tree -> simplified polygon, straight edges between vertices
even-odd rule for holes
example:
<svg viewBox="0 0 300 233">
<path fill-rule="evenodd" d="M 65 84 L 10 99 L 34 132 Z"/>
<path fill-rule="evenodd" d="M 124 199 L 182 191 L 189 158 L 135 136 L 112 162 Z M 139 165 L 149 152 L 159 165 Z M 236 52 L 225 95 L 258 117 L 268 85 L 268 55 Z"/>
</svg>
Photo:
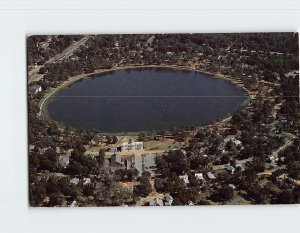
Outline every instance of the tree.
<svg viewBox="0 0 300 233">
<path fill-rule="evenodd" d="M 160 173 L 164 176 L 168 176 L 170 173 L 174 172 L 179 175 L 181 175 L 184 173 L 188 172 L 190 169 L 190 163 L 186 154 L 181 150 L 173 150 L 168 152 L 168 154 L 161 156 L 156 157 L 156 165 L 158 173 Z"/>
<path fill-rule="evenodd" d="M 230 157 L 226 155 L 222 156 L 220 159 L 222 164 L 226 164 L 230 162 Z"/>
<path fill-rule="evenodd" d="M 208 164 L 209 160 L 207 157 L 203 157 L 199 155 L 195 155 L 190 158 L 190 168 L 193 169 L 198 169 L 202 167 L 204 167 Z"/>
<path fill-rule="evenodd" d="M 210 198 L 214 201 L 221 202 L 228 201 L 232 199 L 234 195 L 234 192 L 232 188 L 227 186 L 224 186 L 221 188 L 213 194 L 212 194 Z"/>
<path fill-rule="evenodd" d="M 171 168 L 171 172 L 172 171 L 176 172 L 176 174 L 180 175 L 186 172 L 190 169 L 190 165 L 187 157 L 186 154 L 182 153 L 184 152 L 180 150 L 175 150 L 177 151 L 170 151 L 167 158 L 168 158 L 169 161 L 168 162 L 172 164 Z"/>
<path fill-rule="evenodd" d="M 168 162 L 162 157 L 164 156 L 158 156 L 155 158 L 156 166 L 156 172 L 157 174 L 161 174 L 162 176 L 167 177 L 169 174 L 170 173 L 169 166 Z"/>
<path fill-rule="evenodd" d="M 149 174 L 143 173 L 142 172 L 142 176 L 140 178 L 140 184 L 136 186 L 135 186 L 134 190 L 134 194 L 137 196 L 145 197 L 149 195 L 152 191 L 152 186 L 149 180 Z"/>
<path fill-rule="evenodd" d="M 259 185 L 255 184 L 246 188 L 247 193 L 249 197 L 253 200 L 255 204 L 266 204 L 267 202 L 267 194 L 268 194 L 266 189 L 265 188 L 261 188 Z"/>
<path fill-rule="evenodd" d="M 281 191 L 283 192 L 279 193 L 278 198 L 278 204 L 291 204 L 295 203 L 295 202 L 292 191 Z"/>
<path fill-rule="evenodd" d="M 295 202 L 295 203 L 299 204 L 300 202 L 300 185 L 297 185 L 293 190 L 293 194 Z"/>
<path fill-rule="evenodd" d="M 51 148 L 52 149 L 48 149 L 44 152 L 44 156 L 46 156 L 49 160 L 53 162 L 57 162 L 57 158 L 58 154 L 57 154 L 56 150 Z"/>
<path fill-rule="evenodd" d="M 92 184 L 88 184 L 84 186 L 83 189 L 83 194 L 86 196 L 92 196 L 94 194 L 94 190 L 95 190 Z"/>
<path fill-rule="evenodd" d="M 232 140 L 229 140 L 225 146 L 226 150 L 231 151 L 232 149 L 235 145 Z"/>
<path fill-rule="evenodd" d="M 242 179 L 241 183 L 246 186 L 250 185 L 257 177 L 257 175 L 254 169 L 250 168 L 248 168 L 244 170 L 242 174 Z"/>
<path fill-rule="evenodd" d="M 50 200 L 49 205 L 52 206 L 62 206 L 62 204 L 63 204 L 65 200 L 63 196 L 61 194 L 57 193 L 51 193 L 49 196 Z"/>
<path fill-rule="evenodd" d="M 40 183 L 36 183 L 35 186 L 31 187 L 30 192 L 30 202 L 31 206 L 36 206 L 40 203 L 41 203 L 44 198 L 47 194 L 46 183 L 45 181 L 41 181 Z"/>
<path fill-rule="evenodd" d="M 112 144 L 113 141 L 111 136 L 107 135 L 106 138 L 107 144 Z"/>
<path fill-rule="evenodd" d="M 100 149 L 99 151 L 99 155 L 97 159 L 100 166 L 104 166 L 105 158 L 105 150 L 104 149 Z"/>
<path fill-rule="evenodd" d="M 112 144 L 113 144 L 117 143 L 118 139 L 115 135 L 112 137 Z"/>
<path fill-rule="evenodd" d="M 41 160 L 40 168 L 41 170 L 45 170 L 52 171 L 53 172 L 57 170 L 57 163 L 54 162 L 46 158 L 45 158 Z"/>
<path fill-rule="evenodd" d="M 205 134 L 203 132 L 199 131 L 198 131 L 195 136 L 196 140 L 197 138 L 199 142 L 202 142 L 205 138 Z"/>
<path fill-rule="evenodd" d="M 67 173 L 73 175 L 82 175 L 84 167 L 83 169 L 83 166 L 78 162 L 75 161 L 71 162 L 67 168 Z"/>
<path fill-rule="evenodd" d="M 98 206 L 120 206 L 131 199 L 132 199 L 132 195 L 131 191 L 127 188 L 124 187 L 117 183 L 112 183 L 109 188 L 109 189 L 100 194 L 95 197 L 97 205 Z"/>
<path fill-rule="evenodd" d="M 146 141 L 147 137 L 147 133 L 146 132 L 143 132 L 139 133 L 138 137 L 138 141 Z"/>
</svg>

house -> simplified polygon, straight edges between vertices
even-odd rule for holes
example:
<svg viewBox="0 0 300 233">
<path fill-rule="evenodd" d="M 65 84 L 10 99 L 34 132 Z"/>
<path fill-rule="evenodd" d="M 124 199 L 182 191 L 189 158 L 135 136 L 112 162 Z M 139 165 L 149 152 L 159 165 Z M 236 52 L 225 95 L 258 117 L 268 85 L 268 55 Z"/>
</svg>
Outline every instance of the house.
<svg viewBox="0 0 300 233">
<path fill-rule="evenodd" d="M 149 38 L 148 39 L 146 42 L 147 44 L 151 46 L 153 41 L 155 38 L 154 34 L 153 36 L 152 36 Z"/>
<path fill-rule="evenodd" d="M 135 166 L 136 169 L 149 172 L 152 176 L 153 176 L 155 172 L 156 164 L 155 159 L 156 155 L 150 154 L 149 154 L 145 156 L 141 156 L 142 158 L 142 167 L 138 168 L 139 167 Z"/>
<path fill-rule="evenodd" d="M 185 184 L 189 184 L 189 182 L 188 175 L 187 174 L 179 176 L 179 178 L 185 182 Z"/>
<path fill-rule="evenodd" d="M 241 145 L 243 143 L 239 140 L 235 139 L 231 141 L 237 146 Z"/>
<path fill-rule="evenodd" d="M 182 149 L 181 152 L 185 155 L 187 155 L 187 152 L 186 151 Z"/>
<path fill-rule="evenodd" d="M 136 150 L 143 150 L 143 142 L 135 142 L 133 138 L 129 138 L 125 136 L 125 137 L 120 138 L 116 144 L 114 150 L 115 154 L 117 152 L 127 151 Z"/>
<path fill-rule="evenodd" d="M 78 179 L 80 178 L 74 178 L 70 180 L 70 183 L 76 185 L 78 184 L 80 180 Z"/>
<path fill-rule="evenodd" d="M 77 202 L 77 201 L 74 200 L 69 206 L 70 207 L 78 207 L 79 206 Z"/>
<path fill-rule="evenodd" d="M 112 171 L 119 170 L 119 169 L 123 170 L 127 170 L 136 169 L 139 173 L 139 175 L 146 171 L 150 173 L 152 177 L 153 175 L 154 177 L 156 165 L 155 160 L 156 155 L 154 154 L 141 155 L 137 154 L 130 155 L 122 158 L 118 153 L 115 154 L 113 154 L 110 160 L 110 163 L 105 162 L 105 168 L 109 168 Z"/>
<path fill-rule="evenodd" d="M 121 156 L 118 154 L 113 154 L 111 158 L 111 167 L 121 167 L 123 163 L 122 162 Z"/>
<path fill-rule="evenodd" d="M 172 196 L 168 194 L 168 195 L 165 196 L 164 201 L 164 205 L 167 206 L 171 206 L 173 201 L 173 197 Z"/>
<path fill-rule="evenodd" d="M 227 171 L 232 174 L 234 173 L 235 169 L 234 167 L 229 164 L 227 164 L 224 166 Z"/>
<path fill-rule="evenodd" d="M 205 181 L 204 176 L 203 178 L 203 173 L 195 173 L 195 176 L 197 180 L 201 180 Z"/>
<path fill-rule="evenodd" d="M 232 141 L 238 149 L 242 150 L 245 148 L 242 146 L 242 142 L 239 140 L 236 139 L 232 140 Z"/>
<path fill-rule="evenodd" d="M 36 85 L 29 86 L 28 93 L 28 94 L 33 95 L 37 94 L 42 91 L 42 87 L 40 85 L 34 84 Z"/>
<path fill-rule="evenodd" d="M 49 47 L 49 42 L 40 42 L 36 45 L 39 47 L 43 49 L 45 49 Z"/>
<path fill-rule="evenodd" d="M 207 174 L 208 178 L 212 180 L 212 179 L 216 179 L 215 175 L 213 173 L 209 172 Z"/>
<path fill-rule="evenodd" d="M 273 154 L 269 157 L 271 160 L 278 161 L 278 159 L 279 155 L 277 151 L 271 153 Z"/>
<path fill-rule="evenodd" d="M 194 203 L 192 201 L 188 201 L 188 205 L 190 206 L 194 206 Z"/>
<path fill-rule="evenodd" d="M 163 201 L 162 200 L 158 198 L 154 198 L 153 200 L 149 201 L 149 205 L 152 206 L 163 206 Z"/>
<path fill-rule="evenodd" d="M 136 56 L 137 52 L 138 51 L 134 49 L 129 51 L 130 55 L 135 56 Z"/>
<path fill-rule="evenodd" d="M 83 178 L 83 184 L 84 186 L 91 183 L 91 179 L 89 178 Z"/>
<path fill-rule="evenodd" d="M 234 190 L 236 189 L 236 186 L 233 184 L 229 184 L 228 186 Z"/>
<path fill-rule="evenodd" d="M 131 170 L 134 166 L 133 165 L 133 161 L 132 157 L 128 157 L 130 158 L 125 158 L 123 163 L 126 169 L 127 170 Z"/>
<path fill-rule="evenodd" d="M 145 155 L 136 155 L 136 154 L 132 156 L 125 159 L 123 163 L 127 170 L 134 169 L 136 169 L 140 174 L 145 171 L 148 171 L 153 176 L 155 172 L 156 162 L 155 164 L 155 159 L 156 155 L 150 154 L 143 156 Z"/>
<path fill-rule="evenodd" d="M 66 168 L 69 163 L 69 156 L 65 155 L 62 155 L 58 156 L 58 164 L 62 167 Z"/>
<path fill-rule="evenodd" d="M 148 47 L 147 46 L 146 51 L 151 52 L 155 51 L 154 50 L 154 48 Z"/>
<path fill-rule="evenodd" d="M 206 149 L 207 148 L 201 147 L 203 148 L 200 148 L 199 152 L 202 153 L 204 153 Z"/>
</svg>

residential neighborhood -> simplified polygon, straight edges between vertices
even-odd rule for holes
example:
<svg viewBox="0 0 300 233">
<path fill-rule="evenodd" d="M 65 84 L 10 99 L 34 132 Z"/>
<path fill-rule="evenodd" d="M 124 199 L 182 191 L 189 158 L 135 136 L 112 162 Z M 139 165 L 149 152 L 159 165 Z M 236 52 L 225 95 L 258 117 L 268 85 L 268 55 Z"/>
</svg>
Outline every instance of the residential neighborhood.
<svg viewBox="0 0 300 233">
<path fill-rule="evenodd" d="M 298 33 L 227 33 L 223 34 L 156 34 L 61 36 L 31 36 L 27 38 L 28 56 L 28 144 L 30 205 L 36 207 L 141 206 L 170 206 L 280 204 L 295 204 L 300 203 L 299 74 Z M 76 127 L 53 120 L 47 107 L 60 92 L 74 83 L 83 83 L 88 76 L 96 79 L 102 75 L 122 70 L 129 72 L 137 69 L 143 71 L 148 69 L 196 72 L 208 75 L 213 80 L 224 80 L 245 93 L 245 99 L 239 107 L 228 114 L 203 125 L 176 125 L 172 127 L 134 132 L 109 133 L 93 128 Z M 135 115 L 142 117 L 142 123 L 152 117 L 138 108 Z M 72 96 L 64 96 L 62 101 L 70 101 Z M 125 119 L 112 119 L 117 124 Z M 207 106 L 204 113 L 213 106 Z M 165 109 L 158 108 L 164 114 Z M 161 122 L 167 121 L 162 117 Z M 134 106 L 133 100 L 130 106 Z"/>
</svg>

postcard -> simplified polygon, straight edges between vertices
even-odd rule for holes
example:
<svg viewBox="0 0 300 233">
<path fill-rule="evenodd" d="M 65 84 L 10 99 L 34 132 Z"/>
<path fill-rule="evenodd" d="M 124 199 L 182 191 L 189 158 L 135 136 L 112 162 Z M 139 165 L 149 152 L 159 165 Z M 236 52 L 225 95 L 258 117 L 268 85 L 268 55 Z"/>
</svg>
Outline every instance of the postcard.
<svg viewBox="0 0 300 233">
<path fill-rule="evenodd" d="M 299 73 L 298 33 L 279 33 L 139 34 L 47 35 L 31 35 L 27 37 L 28 125 L 29 194 L 30 206 L 36 207 L 168 206 L 286 204 L 300 204 Z"/>
</svg>

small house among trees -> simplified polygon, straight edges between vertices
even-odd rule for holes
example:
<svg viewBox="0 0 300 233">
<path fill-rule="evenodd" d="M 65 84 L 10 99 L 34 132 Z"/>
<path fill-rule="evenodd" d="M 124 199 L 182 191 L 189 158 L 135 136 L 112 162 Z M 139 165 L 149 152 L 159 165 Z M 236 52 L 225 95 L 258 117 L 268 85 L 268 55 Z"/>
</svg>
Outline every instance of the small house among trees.
<svg viewBox="0 0 300 233">
<path fill-rule="evenodd" d="M 41 85 L 40 85 L 34 84 L 36 85 L 29 86 L 28 93 L 28 94 L 33 95 L 35 95 L 42 91 L 42 89 Z"/>
</svg>

